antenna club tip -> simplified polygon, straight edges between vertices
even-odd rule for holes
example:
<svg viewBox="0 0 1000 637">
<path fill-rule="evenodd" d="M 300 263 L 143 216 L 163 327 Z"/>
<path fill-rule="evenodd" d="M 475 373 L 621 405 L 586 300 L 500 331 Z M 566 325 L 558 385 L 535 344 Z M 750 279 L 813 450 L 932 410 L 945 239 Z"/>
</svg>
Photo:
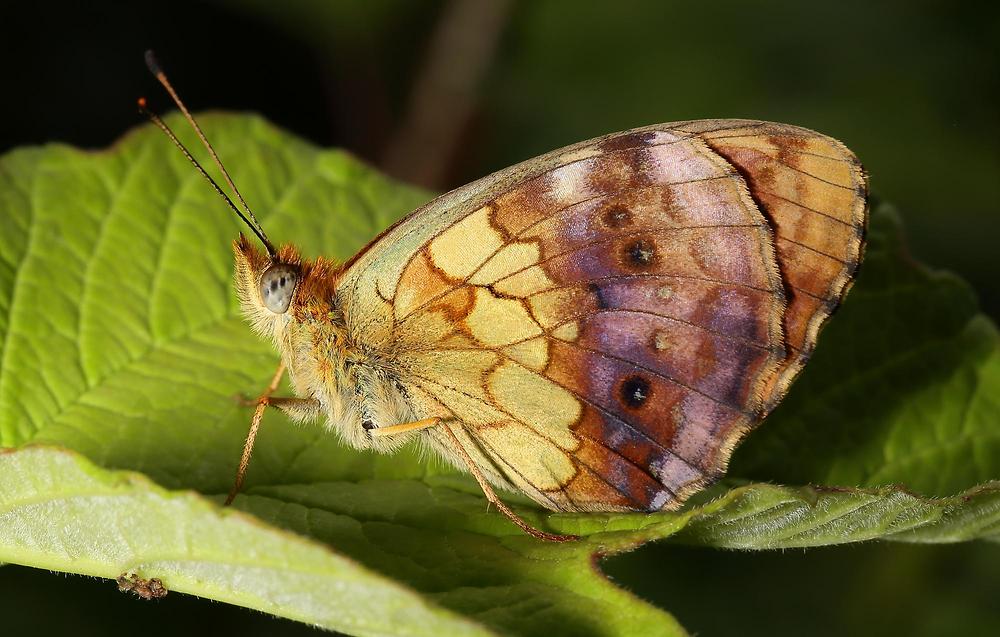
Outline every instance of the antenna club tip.
<svg viewBox="0 0 1000 637">
<path fill-rule="evenodd" d="M 150 49 L 145 51 L 145 62 L 150 72 L 154 75 L 158 75 L 162 74 L 162 70 L 152 49 Z"/>
</svg>

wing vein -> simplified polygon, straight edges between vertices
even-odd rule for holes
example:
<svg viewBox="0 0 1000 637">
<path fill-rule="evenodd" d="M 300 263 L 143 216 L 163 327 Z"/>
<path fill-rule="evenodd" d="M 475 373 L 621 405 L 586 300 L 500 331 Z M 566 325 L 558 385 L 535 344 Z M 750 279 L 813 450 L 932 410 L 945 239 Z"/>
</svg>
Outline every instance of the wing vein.
<svg viewBox="0 0 1000 637">
<path fill-rule="evenodd" d="M 842 220 L 828 213 L 812 208 L 801 203 L 787 198 L 774 192 L 760 190 L 762 191 L 755 191 L 761 194 L 771 196 L 781 200 L 832 220 L 842 225 L 850 227 L 854 227 L 854 224 Z"/>
<path fill-rule="evenodd" d="M 833 255 L 827 253 L 801 242 L 783 236 L 779 236 L 778 239 L 801 247 L 821 256 L 828 258 L 836 262 L 837 262 L 847 266 L 848 262 Z"/>
<path fill-rule="evenodd" d="M 490 449 L 492 456 L 499 460 L 526 483 L 531 485 L 551 502 L 556 509 L 561 508 L 542 490 L 534 485 L 485 439 L 478 432 L 475 425 L 467 424 L 466 431 L 475 436 L 481 444 Z M 574 464 L 578 463 L 611 488 L 627 499 L 644 508 L 645 504 L 610 482 L 598 471 L 577 456 L 567 452 L 573 459 Z M 541 433 L 530 423 L 526 423 L 495 404 L 490 406 L 501 412 L 514 421 L 526 426 L 538 435 L 560 450 L 565 451 L 549 438 Z M 455 391 L 471 399 L 480 402 L 484 402 L 475 396 L 456 388 L 417 374 L 412 375 L 429 383 Z M 553 474 L 550 468 L 545 466 L 554 482 L 560 485 L 559 491 L 563 493 L 571 503 L 580 508 L 567 491 L 564 484 Z M 661 482 L 644 469 L 632 463 L 646 475 L 672 494 Z M 624 457 L 618 452 L 601 443 L 601 446 L 605 448 L 631 463 L 629 459 Z M 466 423 L 456 415 L 458 421 Z M 421 384 L 422 389 L 428 390 Z M 574 436 L 579 435 L 574 431 Z M 445 406 L 454 414 L 451 409 Z"/>
</svg>

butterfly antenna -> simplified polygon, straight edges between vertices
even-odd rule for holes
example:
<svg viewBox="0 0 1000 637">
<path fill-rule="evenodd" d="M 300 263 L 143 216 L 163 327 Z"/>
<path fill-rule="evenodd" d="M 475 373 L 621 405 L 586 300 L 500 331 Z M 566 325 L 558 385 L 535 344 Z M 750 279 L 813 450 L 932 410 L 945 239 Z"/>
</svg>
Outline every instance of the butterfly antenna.
<svg viewBox="0 0 1000 637">
<path fill-rule="evenodd" d="M 255 225 L 246 216 L 193 156 L 164 121 L 157 115 L 148 109 L 145 98 L 138 98 L 138 109 L 167 135 L 170 140 L 177 146 L 186 157 L 240 218 L 245 222 L 262 243 L 272 258 L 276 256 L 276 250 L 261 230 Z"/>
<path fill-rule="evenodd" d="M 152 50 L 146 50 L 145 59 L 148 69 L 167 91 L 179 109 L 190 124 L 207 150 L 229 186 L 245 210 L 245 215 L 232 200 L 193 157 L 167 125 L 156 115 L 147 109 L 145 99 L 140 97 L 139 108 L 154 123 L 165 132 L 225 200 L 261 241 L 270 256 L 275 258 L 276 250 L 267 238 L 260 224 L 238 189 L 212 146 L 195 119 L 184 104 L 159 65 Z"/>
</svg>

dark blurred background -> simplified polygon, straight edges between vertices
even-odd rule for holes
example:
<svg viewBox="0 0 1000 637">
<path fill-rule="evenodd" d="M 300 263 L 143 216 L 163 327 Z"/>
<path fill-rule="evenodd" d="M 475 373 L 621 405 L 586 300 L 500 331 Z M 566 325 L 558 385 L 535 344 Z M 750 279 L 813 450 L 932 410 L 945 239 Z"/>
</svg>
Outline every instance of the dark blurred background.
<svg viewBox="0 0 1000 637">
<path fill-rule="evenodd" d="M 1000 316 L 1000 3 L 907 1 L 891 2 L 713 2 L 451 1 L 447 2 L 286 0 L 285 1 L 5 3 L 0 10 L 0 150 L 55 140 L 100 149 L 143 120 L 134 107 L 136 97 L 147 94 L 158 111 L 168 110 L 168 101 L 144 68 L 142 52 L 153 47 L 191 108 L 254 111 L 320 145 L 345 147 L 400 179 L 441 191 L 554 148 L 612 131 L 663 121 L 717 117 L 744 117 L 796 123 L 838 137 L 856 152 L 869 170 L 874 193 L 899 206 L 913 253 L 923 262 L 959 272 L 977 288 L 987 312 Z M 920 547 L 889 544 L 786 553 L 744 554 L 654 546 L 612 561 L 606 566 L 624 586 L 676 613 L 685 626 L 702 634 L 997 634 L 1000 552 L 995 545 Z M 11 566 L 0 568 L 0 616 L 30 617 L 33 633 L 105 634 L 122 621 L 155 635 L 216 627 L 245 635 L 312 630 L 217 604 L 174 595 L 145 608 L 117 593 L 110 582 L 58 577 Z"/>
</svg>

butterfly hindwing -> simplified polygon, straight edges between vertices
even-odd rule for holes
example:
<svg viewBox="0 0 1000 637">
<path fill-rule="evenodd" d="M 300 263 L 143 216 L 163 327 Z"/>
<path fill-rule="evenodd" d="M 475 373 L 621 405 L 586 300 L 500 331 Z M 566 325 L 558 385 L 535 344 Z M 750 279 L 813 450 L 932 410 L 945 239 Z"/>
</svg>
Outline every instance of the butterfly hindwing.
<svg viewBox="0 0 1000 637">
<path fill-rule="evenodd" d="M 860 262 L 867 216 L 867 179 L 860 162 L 844 145 L 833 139 L 797 127 L 770 123 L 760 127 L 738 122 L 724 129 L 693 121 L 680 129 L 690 132 L 699 132 L 712 149 L 724 157 L 743 175 L 753 196 L 768 217 L 776 236 L 776 250 L 788 297 L 788 307 L 784 321 L 787 356 L 769 389 L 768 409 L 774 408 L 812 352 L 821 325 L 838 305 Z"/>
<path fill-rule="evenodd" d="M 432 201 L 385 233 L 351 263 L 339 288 L 353 335 L 372 349 L 383 352 L 420 416 L 441 415 L 458 424 L 464 444 L 494 483 L 517 487 L 548 508 L 564 510 L 653 510 L 674 505 L 723 471 L 734 444 L 784 392 L 854 270 L 833 269 L 813 255 L 821 252 L 856 265 L 861 234 L 828 235 L 828 215 L 849 215 L 836 223 L 857 225 L 857 175 L 829 156 L 844 147 L 811 131 L 756 122 L 709 120 L 651 127 L 578 144 L 497 173 Z M 838 178 L 855 188 L 853 198 L 827 194 L 821 185 Z M 447 453 L 450 441 L 432 429 L 427 434 Z M 769 201 L 785 201 L 796 210 L 769 211 Z"/>
</svg>

